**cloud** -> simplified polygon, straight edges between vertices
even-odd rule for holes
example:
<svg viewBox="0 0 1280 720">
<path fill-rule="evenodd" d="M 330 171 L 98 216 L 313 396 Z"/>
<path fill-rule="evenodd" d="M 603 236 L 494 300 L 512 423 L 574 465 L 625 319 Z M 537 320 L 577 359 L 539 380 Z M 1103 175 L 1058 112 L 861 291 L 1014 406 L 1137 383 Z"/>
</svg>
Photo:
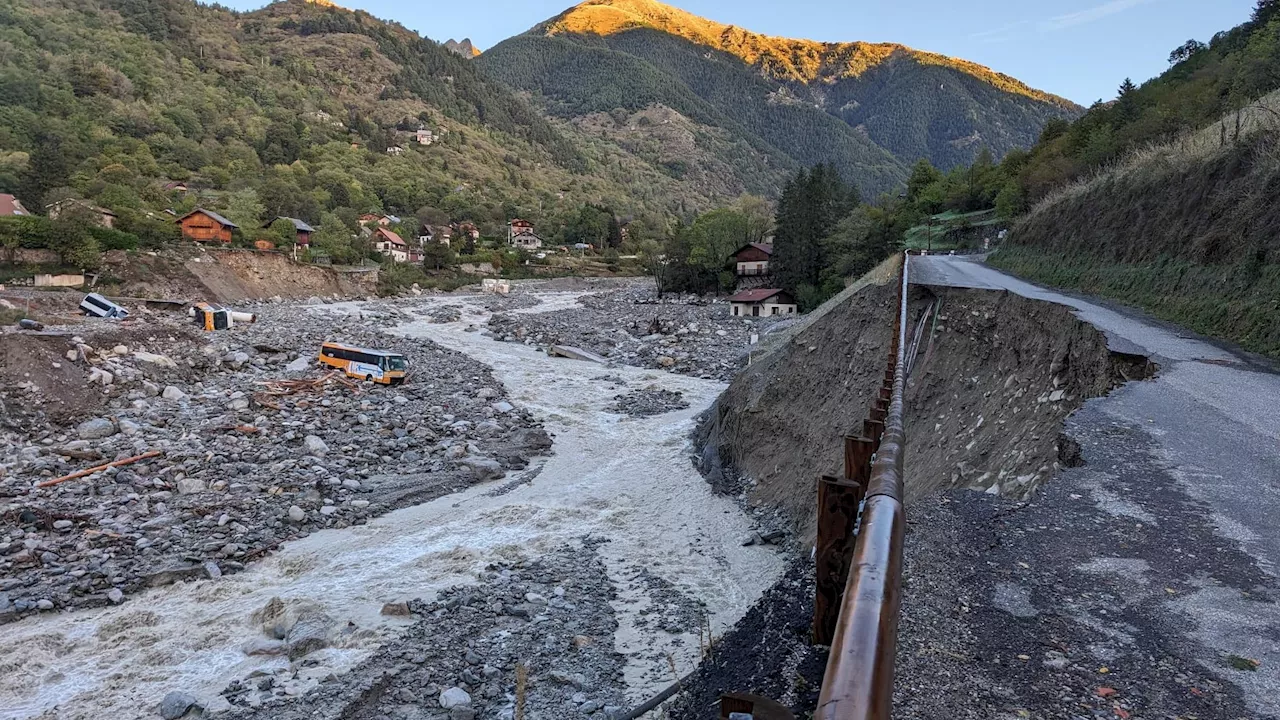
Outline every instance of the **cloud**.
<svg viewBox="0 0 1280 720">
<path fill-rule="evenodd" d="M 1009 39 L 1015 31 L 1019 30 L 1031 24 L 1031 22 L 1026 20 L 1012 22 L 1000 27 L 970 34 L 969 39 L 986 42 L 1000 42 Z"/>
<path fill-rule="evenodd" d="M 1110 0 L 1109 2 L 1090 8 L 1049 18 L 1040 22 L 1038 27 L 1043 31 L 1056 31 L 1091 23 L 1141 5 L 1148 4 L 1157 0 Z"/>
</svg>

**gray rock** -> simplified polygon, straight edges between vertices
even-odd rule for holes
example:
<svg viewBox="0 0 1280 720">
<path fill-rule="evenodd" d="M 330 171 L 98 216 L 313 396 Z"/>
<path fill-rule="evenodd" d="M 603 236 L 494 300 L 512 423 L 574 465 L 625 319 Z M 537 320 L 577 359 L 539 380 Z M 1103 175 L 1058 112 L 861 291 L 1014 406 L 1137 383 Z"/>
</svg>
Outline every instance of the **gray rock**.
<svg viewBox="0 0 1280 720">
<path fill-rule="evenodd" d="M 179 494 L 186 495 L 201 493 L 206 491 L 207 487 L 204 481 L 198 478 L 190 477 L 184 477 L 177 480 L 175 484 L 175 488 Z"/>
<path fill-rule="evenodd" d="M 496 412 L 504 414 L 512 412 L 514 410 L 514 406 L 510 403 L 505 401 L 502 401 L 495 403 L 491 406 Z"/>
<path fill-rule="evenodd" d="M 132 436 L 137 434 L 141 430 L 141 426 L 137 423 L 126 419 L 120 419 L 118 422 L 119 432 L 127 436 Z"/>
<path fill-rule="evenodd" d="M 501 465 L 496 461 L 485 458 L 473 457 L 461 460 L 460 464 L 469 469 L 477 481 L 484 481 L 499 478 L 505 475 L 505 471 Z"/>
<path fill-rule="evenodd" d="M 305 608 L 299 612 L 297 621 L 289 631 L 285 639 L 289 659 L 293 660 L 330 646 L 335 630 L 335 625 L 333 619 L 318 609 L 312 608 Z"/>
<path fill-rule="evenodd" d="M 439 702 L 442 708 L 449 709 L 465 705 L 470 705 L 472 701 L 470 694 L 461 688 L 455 686 L 447 689 L 442 692 L 439 698 Z"/>
<path fill-rule="evenodd" d="M 199 577 L 204 571 L 203 566 L 187 563 L 175 563 L 147 575 L 142 579 L 148 587 L 157 587 L 169 585 L 188 579 Z"/>
<path fill-rule="evenodd" d="M 123 591 L 118 588 L 113 588 L 107 592 L 107 597 L 110 602 L 114 604 L 118 604 L 122 602 L 124 597 Z"/>
<path fill-rule="evenodd" d="M 306 514 L 304 510 L 296 505 L 294 505 L 289 508 L 288 513 L 290 520 L 296 523 L 302 523 L 306 518 Z"/>
<path fill-rule="evenodd" d="M 104 418 L 96 418 L 80 423 L 77 427 L 77 433 L 80 438 L 86 440 L 104 439 L 115 435 L 117 431 L 115 424 L 111 420 Z"/>
<path fill-rule="evenodd" d="M 161 702 L 159 708 L 159 713 L 164 720 L 176 720 L 187 714 L 192 708 L 197 706 L 197 699 L 189 693 L 174 691 L 167 694 Z"/>
<path fill-rule="evenodd" d="M 162 397 L 167 400 L 179 401 L 185 399 L 187 396 L 185 392 L 174 386 L 170 385 L 163 390 Z"/>
<path fill-rule="evenodd" d="M 54 522 L 52 527 L 56 530 L 64 530 L 69 529 L 74 526 L 74 522 L 70 520 L 62 519 Z"/>
<path fill-rule="evenodd" d="M 287 365 L 286 364 L 285 370 L 289 372 L 304 372 L 310 368 L 313 362 L 313 358 L 309 356 L 304 355 L 298 357 Z"/>
<path fill-rule="evenodd" d="M 319 437 L 313 435 L 309 435 L 304 438 L 304 448 L 308 454 L 317 457 L 323 457 L 328 454 L 329 449 L 326 443 Z"/>
</svg>

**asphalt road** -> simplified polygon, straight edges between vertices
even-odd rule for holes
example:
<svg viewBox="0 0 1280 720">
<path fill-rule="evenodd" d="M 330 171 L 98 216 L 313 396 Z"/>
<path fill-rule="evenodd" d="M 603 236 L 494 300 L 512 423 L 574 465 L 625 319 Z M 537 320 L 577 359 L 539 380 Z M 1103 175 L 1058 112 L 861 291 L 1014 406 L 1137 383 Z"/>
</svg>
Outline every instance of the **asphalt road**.
<svg viewBox="0 0 1280 720">
<path fill-rule="evenodd" d="M 917 284 L 1000 290 L 1071 307 L 1077 316 L 1105 333 L 1113 351 L 1145 355 L 1161 367 L 1155 379 L 1127 384 L 1106 397 L 1089 401 L 1069 423 L 1067 431 L 1083 443 L 1087 467 L 1069 471 L 1023 514 L 1027 524 L 1000 540 L 1000 552 L 1027 558 L 1029 567 L 992 584 L 1005 595 L 1025 591 L 1042 613 L 1053 612 L 1065 639 L 1073 625 L 1084 635 L 1104 626 L 1134 640 L 1120 645 L 1110 670 L 1131 664 L 1134 717 L 1175 717 L 1190 712 L 1209 717 L 1280 717 L 1280 392 L 1280 374 L 1253 358 L 1160 323 L 1025 283 L 966 257 L 912 257 L 912 281 Z M 1044 641 L 1048 631 L 1039 615 L 1003 614 L 1005 626 L 989 634 L 1007 643 Z M 1009 531 L 1008 517 L 989 516 L 965 499 L 939 511 L 950 518 L 985 524 L 992 533 Z M 1070 608 L 1096 590 L 1103 577 L 1119 601 L 1086 617 Z M 976 583 L 981 584 L 993 560 L 974 561 Z M 1188 663 L 1209 678 L 1192 683 Z M 1260 662 L 1256 669 L 1241 668 L 1242 659 Z M 1120 675 L 1107 682 L 1123 691 Z M 1079 507 L 1082 496 L 1090 507 L 1087 515 Z M 1071 516 L 1075 527 L 1059 528 Z M 1039 570 L 1033 557 L 1050 567 Z"/>
</svg>

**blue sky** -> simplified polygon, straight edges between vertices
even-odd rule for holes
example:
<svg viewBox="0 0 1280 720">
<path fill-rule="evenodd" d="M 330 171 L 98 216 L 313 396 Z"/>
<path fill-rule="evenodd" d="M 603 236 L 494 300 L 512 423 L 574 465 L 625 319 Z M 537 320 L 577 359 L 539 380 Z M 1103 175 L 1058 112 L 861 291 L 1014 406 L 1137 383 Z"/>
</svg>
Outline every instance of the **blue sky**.
<svg viewBox="0 0 1280 720">
<path fill-rule="evenodd" d="M 1019 78 L 1028 84 L 1087 105 L 1098 99 L 1111 99 L 1125 76 L 1141 82 L 1165 70 L 1168 52 L 1190 38 L 1204 40 L 1247 19 L 1256 0 L 969 0 L 785 0 L 677 0 L 671 3 L 696 14 L 765 34 L 829 41 L 888 41 L 971 60 Z M 422 3 L 393 0 L 336 0 L 346 7 L 363 9 L 381 18 L 392 19 L 435 40 L 470 37 L 482 50 L 570 7 L 573 0 L 474 0 Z M 241 10 L 262 7 L 266 0 L 220 0 L 224 4 Z"/>
</svg>

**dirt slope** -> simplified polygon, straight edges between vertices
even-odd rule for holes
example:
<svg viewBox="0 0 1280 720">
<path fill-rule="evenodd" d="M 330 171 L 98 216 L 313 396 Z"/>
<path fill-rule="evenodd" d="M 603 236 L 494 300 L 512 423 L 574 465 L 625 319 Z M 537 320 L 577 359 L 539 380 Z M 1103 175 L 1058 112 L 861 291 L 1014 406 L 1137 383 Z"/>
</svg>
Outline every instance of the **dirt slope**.
<svg viewBox="0 0 1280 720">
<path fill-rule="evenodd" d="M 303 299 L 314 296 L 365 296 L 375 294 L 378 272 L 346 272 L 332 268 L 296 263 L 285 254 L 242 250 L 197 248 L 160 254 L 140 253 L 116 253 L 107 258 L 105 273 L 122 281 L 117 294 L 134 297 L 152 297 L 229 302 L 277 297 L 288 299 Z"/>
<path fill-rule="evenodd" d="M 1073 317 L 1065 308 L 1004 293 L 912 287 L 912 318 L 917 320 L 936 299 L 939 309 L 929 327 L 907 390 L 908 503 L 941 488 L 961 487 L 1024 498 L 1074 457 L 1073 446 L 1058 442 L 1063 420 L 1087 398 L 1104 394 L 1118 381 L 1150 374 L 1145 358 L 1112 354 L 1102 333 Z M 890 284 L 868 285 L 741 374 L 709 414 L 701 430 L 703 468 L 715 484 L 737 491 L 736 479 L 743 476 L 750 502 L 779 510 L 807 536 L 811 536 L 817 479 L 840 468 L 843 435 L 859 430 L 881 380 L 888 344 L 895 291 Z"/>
</svg>

